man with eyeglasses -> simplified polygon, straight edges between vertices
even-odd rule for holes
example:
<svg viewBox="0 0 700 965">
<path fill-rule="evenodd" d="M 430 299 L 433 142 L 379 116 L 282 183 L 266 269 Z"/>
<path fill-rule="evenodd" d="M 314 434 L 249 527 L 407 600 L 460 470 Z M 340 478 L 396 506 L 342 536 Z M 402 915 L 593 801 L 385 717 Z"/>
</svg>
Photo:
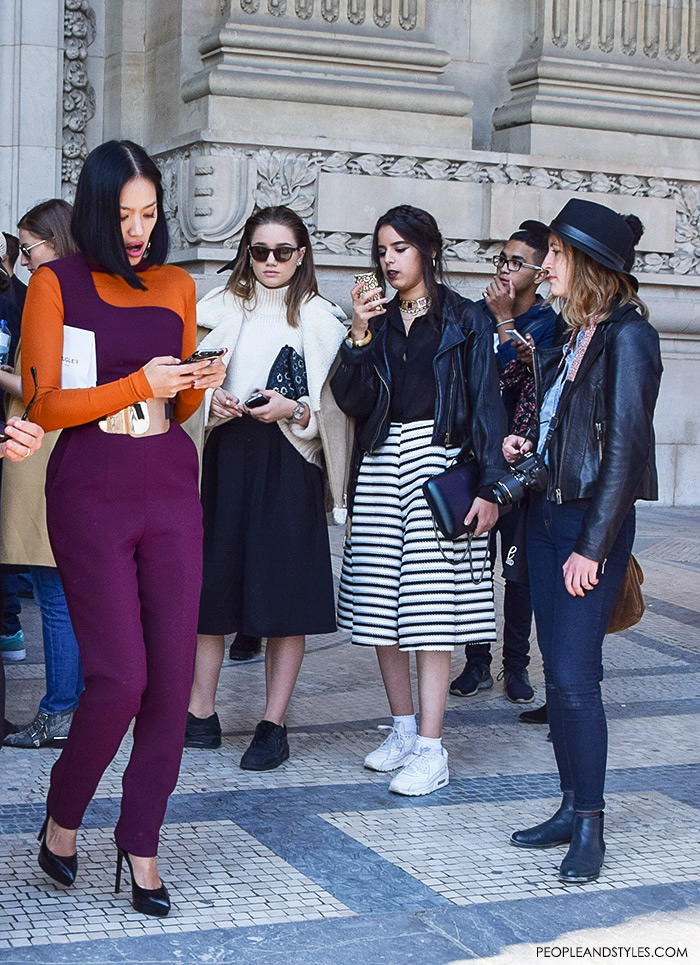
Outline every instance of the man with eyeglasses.
<svg viewBox="0 0 700 965">
<path fill-rule="evenodd" d="M 510 237 L 500 254 L 493 257 L 496 272 L 479 304 L 491 319 L 503 398 L 510 432 L 522 403 L 535 404 L 530 371 L 531 353 L 512 333 L 531 337 L 535 345 L 545 347 L 552 344 L 556 313 L 537 293 L 538 286 L 547 279 L 547 272 L 540 267 L 548 248 L 549 229 L 539 222 L 527 221 Z M 514 506 L 493 528 L 500 533 L 503 574 L 505 579 L 503 641 L 503 681 L 506 698 L 515 703 L 529 703 L 535 698 L 527 672 L 532 611 L 524 547 L 524 507 Z M 464 670 L 450 685 L 450 693 L 459 696 L 471 696 L 494 685 L 490 669 L 492 657 L 488 644 L 465 647 L 467 660 Z M 494 539 L 491 544 L 492 566 L 497 556 Z"/>
</svg>

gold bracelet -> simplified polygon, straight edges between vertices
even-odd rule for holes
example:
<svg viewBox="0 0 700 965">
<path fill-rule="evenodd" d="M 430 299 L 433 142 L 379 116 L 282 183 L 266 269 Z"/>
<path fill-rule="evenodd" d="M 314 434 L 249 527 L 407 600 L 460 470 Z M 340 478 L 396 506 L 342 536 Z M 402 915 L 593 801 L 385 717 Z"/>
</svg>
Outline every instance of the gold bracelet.
<svg viewBox="0 0 700 965">
<path fill-rule="evenodd" d="M 366 335 L 362 339 L 358 340 L 354 340 L 349 335 L 344 339 L 348 345 L 353 348 L 359 348 L 363 347 L 367 345 L 371 342 L 372 338 L 372 333 L 368 328 Z"/>
</svg>

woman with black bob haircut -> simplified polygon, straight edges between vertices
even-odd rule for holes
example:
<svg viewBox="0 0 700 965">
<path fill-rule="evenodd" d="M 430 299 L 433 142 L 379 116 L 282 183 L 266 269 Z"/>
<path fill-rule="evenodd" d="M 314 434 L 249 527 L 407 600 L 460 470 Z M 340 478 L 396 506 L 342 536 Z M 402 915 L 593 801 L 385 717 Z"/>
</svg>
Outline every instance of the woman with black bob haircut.
<svg viewBox="0 0 700 965">
<path fill-rule="evenodd" d="M 306 635 L 331 633 L 336 629 L 333 584 L 324 497 L 326 484 L 335 510 L 341 510 L 348 422 L 335 404 L 326 380 L 346 331 L 343 311 L 318 295 L 309 234 L 299 215 L 286 206 L 270 206 L 254 213 L 246 222 L 236 258 L 221 270 L 231 269 L 226 285 L 207 294 L 197 305 L 198 324 L 208 330 L 200 349 L 227 348 L 229 361 L 223 386 L 208 394 L 204 410 L 207 437 L 202 464 L 202 499 L 204 511 L 204 566 L 196 666 L 185 746 L 213 749 L 221 744 L 221 726 L 215 710 L 215 697 L 224 651 L 224 635 L 237 632 L 236 646 L 259 647 L 263 636 L 267 639 L 265 654 L 266 701 L 263 715 L 239 764 L 244 770 L 271 770 L 288 760 L 287 710 L 303 660 Z M 284 358 L 293 359 L 291 369 L 278 363 Z"/>
<path fill-rule="evenodd" d="M 504 470 L 499 438 L 505 424 L 489 322 L 482 310 L 444 285 L 443 240 L 434 218 L 427 212 L 406 204 L 390 210 L 376 222 L 371 255 L 377 272 L 398 292 L 390 303 L 376 282 L 365 291 L 361 282 L 352 289 L 352 327 L 340 351 L 340 363 L 331 385 L 341 409 L 356 419 L 356 449 L 360 459 L 351 488 L 349 532 L 345 547 L 339 597 L 339 627 L 351 631 L 353 644 L 375 647 L 393 719 L 393 730 L 379 748 L 366 755 L 365 767 L 383 772 L 402 768 L 388 789 L 404 795 L 425 795 L 449 783 L 447 757 L 441 738 L 453 646 L 495 642 L 496 634 L 491 573 L 487 558 L 487 534 L 498 517 L 490 485 Z M 471 554 L 466 553 L 464 543 L 438 540 L 421 486 L 430 477 L 445 470 L 460 451 L 475 453 L 482 485 L 465 519 L 475 526 Z M 420 725 L 417 730 L 409 671 L 409 653 L 416 652 Z"/>
<path fill-rule="evenodd" d="M 39 856 L 41 869 L 63 885 L 72 885 L 77 873 L 76 833 L 102 776 L 134 719 L 133 744 L 123 779 L 122 809 L 115 831 L 118 858 L 115 890 L 119 890 L 123 859 L 131 871 L 133 908 L 147 915 L 166 916 L 171 902 L 156 868 L 159 833 L 180 766 L 195 653 L 202 536 L 196 449 L 179 424 L 198 408 L 206 389 L 221 384 L 225 370 L 219 359 L 181 363 L 196 349 L 195 284 L 183 270 L 162 263 L 168 250 L 159 171 L 142 148 L 130 141 L 111 141 L 95 149 L 86 160 L 78 182 L 73 227 L 80 252 L 42 265 L 32 276 L 24 311 L 22 377 L 26 399 L 33 369 L 38 373 L 37 420 L 46 430 L 63 429 L 48 465 L 46 483 L 47 526 L 80 651 L 85 684 L 62 752 L 52 770 Z"/>
<path fill-rule="evenodd" d="M 135 177 L 142 177 L 153 185 L 155 192 L 155 220 L 143 254 L 149 265 L 165 265 L 169 249 L 169 236 L 163 204 L 163 193 L 161 175 L 154 161 L 137 145 L 128 141 L 109 141 L 99 147 L 99 154 L 90 165 L 84 167 L 77 187 L 71 223 L 71 231 L 76 244 L 83 253 L 89 253 L 89 260 L 111 274 L 120 276 L 133 288 L 146 290 L 146 285 L 137 268 L 133 265 L 123 240 L 120 222 L 120 195 L 124 184 Z"/>
<path fill-rule="evenodd" d="M 627 569 L 635 532 L 635 499 L 658 499 L 653 417 L 662 372 L 658 334 L 650 323 L 631 271 L 642 226 L 635 216 L 624 217 L 606 206 L 578 198 L 570 200 L 550 224 L 549 251 L 541 266 L 548 272 L 552 296 L 562 299 L 552 348 L 537 351 L 540 392 L 538 401 L 539 423 L 525 435 L 509 435 L 504 441 L 504 453 L 509 463 L 536 449 L 548 470 L 545 490 L 531 494 L 527 522 L 527 550 L 532 600 L 544 669 L 548 717 L 563 798 L 555 814 L 543 823 L 513 833 L 511 843 L 524 849 L 570 845 L 558 872 L 563 883 L 588 883 L 598 878 L 604 858 L 603 820 L 608 730 L 601 692 L 603 642 Z"/>
</svg>

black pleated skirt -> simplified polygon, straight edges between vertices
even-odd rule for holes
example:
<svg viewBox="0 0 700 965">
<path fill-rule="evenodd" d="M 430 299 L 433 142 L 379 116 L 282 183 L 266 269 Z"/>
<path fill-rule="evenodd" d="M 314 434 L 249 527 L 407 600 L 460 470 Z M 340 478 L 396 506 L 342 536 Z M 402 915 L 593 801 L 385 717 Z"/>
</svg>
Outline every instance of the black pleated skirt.
<svg viewBox="0 0 700 965">
<path fill-rule="evenodd" d="M 204 634 L 227 634 L 235 632 L 266 637 L 330 633 L 336 630 L 333 583 L 324 501 L 323 477 L 321 470 L 304 459 L 275 424 L 263 424 L 245 415 L 213 429 L 206 443 L 203 460 L 202 499 L 204 514 L 204 567 L 198 631 Z"/>
</svg>

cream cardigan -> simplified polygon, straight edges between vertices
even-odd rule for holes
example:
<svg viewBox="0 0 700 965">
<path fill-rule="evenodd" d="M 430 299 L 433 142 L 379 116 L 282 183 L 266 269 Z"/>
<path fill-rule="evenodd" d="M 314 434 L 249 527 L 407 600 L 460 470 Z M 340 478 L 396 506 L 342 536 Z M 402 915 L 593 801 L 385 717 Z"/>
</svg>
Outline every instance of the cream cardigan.
<svg viewBox="0 0 700 965">
<path fill-rule="evenodd" d="M 344 499 L 346 478 L 352 444 L 352 427 L 337 405 L 328 384 L 330 372 L 347 329 L 344 313 L 335 305 L 319 296 L 314 296 L 300 306 L 299 320 L 309 393 L 304 399 L 311 409 L 308 427 L 300 427 L 285 419 L 276 423 L 284 435 L 306 460 L 324 469 L 327 475 L 332 504 L 333 521 L 340 524 L 345 521 Z M 199 329 L 206 331 L 198 346 L 202 350 L 228 348 L 223 364 L 228 363 L 235 351 L 245 312 L 243 303 L 222 286 L 213 290 L 197 303 L 197 320 Z M 206 432 L 225 421 L 219 418 L 209 419 L 212 391 L 206 393 L 204 403 L 184 426 L 202 451 Z"/>
</svg>

